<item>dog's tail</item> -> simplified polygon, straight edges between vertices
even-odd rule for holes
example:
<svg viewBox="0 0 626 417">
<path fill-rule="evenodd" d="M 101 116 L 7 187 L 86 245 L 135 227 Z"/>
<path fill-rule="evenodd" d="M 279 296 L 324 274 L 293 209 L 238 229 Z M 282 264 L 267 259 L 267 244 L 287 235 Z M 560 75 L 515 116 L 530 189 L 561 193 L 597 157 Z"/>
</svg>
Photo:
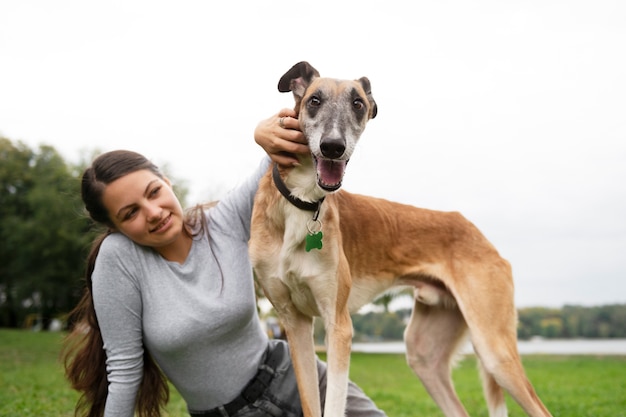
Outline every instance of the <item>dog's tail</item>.
<svg viewBox="0 0 626 417">
<path fill-rule="evenodd" d="M 503 388 L 498 384 L 493 375 L 488 372 L 487 371 L 480 360 L 478 362 L 483 386 L 483 390 L 489 411 L 489 415 L 492 417 L 506 417 L 508 414 L 505 399 L 505 394 Z"/>
</svg>

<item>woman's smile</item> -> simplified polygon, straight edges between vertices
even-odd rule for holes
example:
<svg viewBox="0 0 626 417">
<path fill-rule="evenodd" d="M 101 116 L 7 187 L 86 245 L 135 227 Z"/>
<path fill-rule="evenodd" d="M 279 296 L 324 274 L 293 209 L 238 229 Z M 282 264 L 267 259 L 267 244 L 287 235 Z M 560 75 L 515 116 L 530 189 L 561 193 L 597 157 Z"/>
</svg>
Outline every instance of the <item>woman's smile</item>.
<svg viewBox="0 0 626 417">
<path fill-rule="evenodd" d="M 168 231 L 172 224 L 172 214 L 170 213 L 167 217 L 158 223 L 154 228 L 150 229 L 150 233 L 162 233 Z"/>
</svg>

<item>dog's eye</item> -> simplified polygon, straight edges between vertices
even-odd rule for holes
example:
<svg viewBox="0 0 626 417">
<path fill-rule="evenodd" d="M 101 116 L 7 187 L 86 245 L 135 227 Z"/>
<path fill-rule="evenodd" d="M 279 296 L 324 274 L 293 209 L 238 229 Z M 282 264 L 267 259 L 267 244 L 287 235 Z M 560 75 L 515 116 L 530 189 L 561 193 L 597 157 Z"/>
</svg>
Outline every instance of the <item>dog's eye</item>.
<svg viewBox="0 0 626 417">
<path fill-rule="evenodd" d="M 362 110 L 365 106 L 363 100 L 359 98 L 360 99 L 355 99 L 353 102 L 353 106 L 355 110 Z"/>
<path fill-rule="evenodd" d="M 315 96 L 311 96 L 309 100 L 309 105 L 315 107 L 317 107 L 321 105 L 321 101 L 319 97 Z"/>
</svg>

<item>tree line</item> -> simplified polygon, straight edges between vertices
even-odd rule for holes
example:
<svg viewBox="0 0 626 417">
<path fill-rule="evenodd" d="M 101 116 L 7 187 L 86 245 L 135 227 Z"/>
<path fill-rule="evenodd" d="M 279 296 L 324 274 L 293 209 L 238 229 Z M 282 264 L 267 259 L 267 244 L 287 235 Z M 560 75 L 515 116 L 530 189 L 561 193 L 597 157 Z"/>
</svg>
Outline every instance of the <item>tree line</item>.
<svg viewBox="0 0 626 417">
<path fill-rule="evenodd" d="M 616 304 L 592 307 L 568 305 L 561 308 L 546 308 L 542 307 L 522 308 L 518 309 L 518 338 L 523 341 L 535 337 L 551 339 L 584 338 L 626 338 L 626 304 Z M 397 341 L 403 339 L 403 332 L 411 313 L 408 309 L 394 311 L 370 312 L 363 314 L 356 314 L 352 316 L 354 331 L 354 340 L 359 341 Z M 316 322 L 316 340 L 321 343 L 325 337 L 322 324 Z"/>
<path fill-rule="evenodd" d="M 562 308 L 544 308 L 540 307 L 520 309 L 518 313 L 519 320 L 518 331 L 518 338 L 527 339 L 537 335 L 546 338 L 626 338 L 626 304 L 615 304 L 590 307 L 567 305 Z"/>
</svg>

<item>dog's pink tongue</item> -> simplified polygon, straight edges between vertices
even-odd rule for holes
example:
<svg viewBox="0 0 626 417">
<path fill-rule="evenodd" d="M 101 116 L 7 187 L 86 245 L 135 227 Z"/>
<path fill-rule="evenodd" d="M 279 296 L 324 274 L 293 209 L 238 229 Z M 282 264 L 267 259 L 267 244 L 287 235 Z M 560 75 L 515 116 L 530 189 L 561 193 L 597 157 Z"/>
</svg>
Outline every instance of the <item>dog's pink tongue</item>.
<svg viewBox="0 0 626 417">
<path fill-rule="evenodd" d="M 336 189 L 340 187 L 345 170 L 346 165 L 346 161 L 319 160 L 317 166 L 319 183 L 323 188 L 332 189 Z"/>
</svg>

